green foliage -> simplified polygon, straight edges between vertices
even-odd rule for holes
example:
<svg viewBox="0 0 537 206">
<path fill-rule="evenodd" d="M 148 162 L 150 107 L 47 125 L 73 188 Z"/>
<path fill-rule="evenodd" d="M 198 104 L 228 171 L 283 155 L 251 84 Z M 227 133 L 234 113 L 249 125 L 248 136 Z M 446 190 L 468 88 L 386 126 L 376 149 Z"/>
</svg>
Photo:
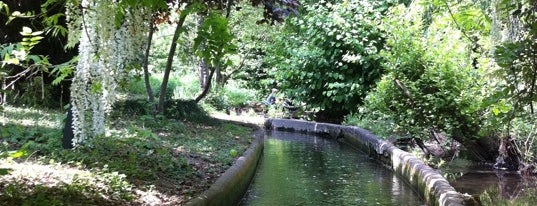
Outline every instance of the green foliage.
<svg viewBox="0 0 537 206">
<path fill-rule="evenodd" d="M 9 14 L 10 13 L 11 13 L 9 9 L 9 6 L 5 3 L 4 2 L 0 2 L 0 12 L 4 12 Z"/>
<path fill-rule="evenodd" d="M 32 29 L 28 27 L 23 27 L 20 33 L 23 37 L 22 41 L 14 44 L 4 44 L 0 45 L 0 57 L 2 60 L 2 64 L 0 68 L 3 68 L 7 65 L 19 65 L 28 67 L 30 63 L 34 63 L 36 67 L 49 66 L 48 59 L 40 55 L 36 55 L 30 54 L 30 50 L 36 45 L 39 44 L 44 37 L 40 35 L 42 35 L 43 31 L 32 31 Z"/>
<path fill-rule="evenodd" d="M 497 6 L 503 9 L 501 14 L 506 15 L 506 11 L 509 11 L 508 17 L 501 18 L 498 20 L 506 22 L 502 24 L 518 28 L 518 30 L 510 30 L 510 37 L 495 48 L 494 53 L 494 57 L 498 65 L 502 68 L 497 73 L 502 77 L 506 84 L 503 84 L 500 92 L 508 96 L 512 102 L 514 112 L 518 112 L 525 111 L 527 106 L 532 114 L 535 113 L 533 104 L 537 101 L 537 64 L 535 60 L 537 57 L 537 43 L 534 42 L 537 38 L 537 20 L 534 2 L 522 0 L 524 1 L 500 1 Z M 511 119 L 517 115 L 512 114 Z"/>
<path fill-rule="evenodd" d="M 51 45 L 55 48 L 61 48 L 55 46 L 65 41 L 62 38 L 66 36 L 65 19 L 64 8 L 66 1 L 54 0 L 48 0 L 46 1 L 39 1 L 43 4 L 29 5 L 13 2 L 0 5 L 0 10 L 7 18 L 2 19 L 2 30 L 6 30 L 2 39 L 4 44 L 0 45 L 0 58 L 1 62 L 0 75 L 0 80 L 6 82 L 0 90 L 13 98 L 6 98 L 13 104 L 20 104 L 38 106 L 57 107 L 61 102 L 60 98 L 49 98 L 45 99 L 45 96 L 56 96 L 61 92 L 62 88 L 56 86 L 71 73 L 66 67 L 67 64 L 55 65 L 52 63 L 61 61 L 45 54 L 62 53 L 66 51 L 52 51 L 43 45 Z M 60 76 L 51 86 L 49 76 L 56 76 Z M 12 32 L 21 29 L 18 34 Z M 63 67 L 57 70 L 56 66 Z M 7 8 L 11 4 L 13 8 Z"/>
<path fill-rule="evenodd" d="M 537 137 L 537 118 L 533 115 L 525 113 L 527 115 L 517 115 L 517 118 L 510 119 L 509 124 L 498 127 L 499 131 L 504 131 L 509 130 L 509 134 L 514 137 L 519 151 L 521 153 L 521 157 L 520 161 L 528 165 L 537 162 L 537 143 L 535 140 Z M 508 126 L 508 129 L 504 128 Z"/>
<path fill-rule="evenodd" d="M 229 18 L 230 29 L 235 38 L 233 40 L 233 44 L 237 45 L 237 53 L 229 55 L 229 59 L 234 63 L 225 69 L 225 75 L 231 76 L 232 80 L 242 80 L 246 81 L 246 87 L 254 89 L 267 91 L 273 88 L 272 79 L 268 79 L 267 71 L 270 66 L 262 63 L 265 56 L 265 52 L 270 45 L 271 39 L 283 29 L 283 24 L 270 25 L 266 24 L 259 24 L 258 20 L 263 18 L 261 8 L 254 7 L 246 2 L 244 2 L 237 5 L 235 8 L 240 10 L 232 12 Z"/>
<path fill-rule="evenodd" d="M 126 175 L 130 178 L 142 180 L 150 180 L 157 177 L 161 173 L 166 174 L 170 177 L 182 178 L 187 171 L 188 173 L 187 165 L 184 159 L 173 154 L 171 150 L 163 145 L 151 132 L 147 133 L 141 130 L 135 133 L 140 136 L 134 137 L 120 138 L 102 137 L 94 138 L 84 146 L 81 147 L 74 153 L 69 152 L 65 154 L 71 161 L 80 162 L 86 165 L 90 165 L 93 167 L 104 167 L 105 165 L 113 171 L 118 171 Z M 149 134 L 149 136 L 145 136 L 142 134 Z"/>
<path fill-rule="evenodd" d="M 58 85 L 68 77 L 72 75 L 78 61 L 78 56 L 75 56 L 70 60 L 64 63 L 57 65 L 52 69 L 50 73 L 52 75 L 57 77 L 53 80 L 52 85 Z"/>
<path fill-rule="evenodd" d="M 211 124 L 215 123 L 213 119 L 193 100 L 170 100 L 166 102 L 166 106 L 167 110 L 166 110 L 164 115 L 168 118 L 184 121 L 188 121 L 200 123 L 206 123 Z"/>
<path fill-rule="evenodd" d="M 524 164 L 534 164 L 536 147 L 534 143 L 535 133 L 535 103 L 537 100 L 537 63 L 535 63 L 537 46 L 535 42 L 537 38 L 537 26 L 536 7 L 535 2 L 526 0 L 508 1 L 500 0 L 491 5 L 496 11 L 493 16 L 494 22 L 496 27 L 501 29 L 496 35 L 496 39 L 498 43 L 492 51 L 495 62 L 499 67 L 492 71 L 494 83 L 494 93 L 488 97 L 486 103 L 489 107 L 491 111 L 488 115 L 485 125 L 489 130 L 494 131 L 499 137 L 513 137 L 522 156 L 518 160 Z"/>
<path fill-rule="evenodd" d="M 128 80 L 125 90 L 126 93 L 130 95 L 135 96 L 139 95 L 142 96 L 147 96 L 147 92 L 145 87 L 145 83 L 142 79 L 138 78 L 133 78 Z M 169 82 L 168 80 L 168 85 L 166 89 L 166 97 L 167 99 L 171 99 L 173 97 L 175 89 L 180 86 L 180 82 L 179 79 L 175 78 L 170 78 Z M 156 77 L 151 76 L 149 80 L 154 95 L 158 95 L 159 90 L 160 92 L 160 87 L 162 83 L 162 78 Z"/>
<path fill-rule="evenodd" d="M 214 109 L 221 111 L 223 111 L 229 108 L 229 102 L 228 102 L 225 94 L 221 91 L 217 91 L 215 92 L 211 92 L 206 99 L 205 102 L 213 107 L 214 107 Z M 224 90 L 222 89 L 217 89 L 220 90 Z"/>
<path fill-rule="evenodd" d="M 229 102 L 229 106 L 234 107 L 243 107 L 247 105 L 247 103 L 251 101 L 256 99 L 255 96 L 255 91 L 238 87 L 226 87 L 229 85 L 226 85 L 225 95 L 227 96 Z"/>
<path fill-rule="evenodd" d="M 127 99 L 125 100 L 121 100 L 114 103 L 112 113 L 109 115 L 113 118 L 117 118 L 126 116 L 130 117 L 134 117 L 146 115 L 150 115 L 151 113 L 151 107 L 155 105 L 151 105 L 147 99 Z"/>
<path fill-rule="evenodd" d="M 233 37 L 230 32 L 227 18 L 223 16 L 219 12 L 215 11 L 210 11 L 208 16 L 204 17 L 203 23 L 198 30 L 197 36 L 194 40 L 194 47 L 197 51 L 198 55 L 204 59 L 207 63 L 213 67 L 218 66 L 222 63 L 220 62 L 226 54 L 230 54 L 236 52 L 236 46 L 232 44 Z"/>
<path fill-rule="evenodd" d="M 230 155 L 233 159 L 234 158 L 238 156 L 238 152 L 234 149 L 231 149 L 230 151 Z"/>
<path fill-rule="evenodd" d="M 353 113 L 346 116 L 342 124 L 347 125 L 357 126 L 366 129 L 370 131 L 374 134 L 382 138 L 387 138 L 393 135 L 393 130 L 395 126 L 393 119 L 389 115 L 382 113 L 378 111 L 367 111 L 368 112 L 367 116 L 366 114 Z"/>
<path fill-rule="evenodd" d="M 24 179 L 7 180 L 4 184 L 0 186 L 4 192 L 0 197 L 0 202 L 7 205 L 109 205 L 115 202 L 123 201 L 132 199 L 131 189 L 132 185 L 125 180 L 125 176 L 116 172 L 109 172 L 106 168 L 102 170 L 93 170 L 90 174 L 84 173 L 75 175 L 75 176 L 70 184 L 62 183 L 52 186 L 46 184 L 36 183 L 29 185 L 24 183 Z"/>
<path fill-rule="evenodd" d="M 161 115 L 153 116 L 150 109 L 154 106 L 146 99 L 127 99 L 116 102 L 113 107 L 113 111 L 110 115 L 111 118 L 115 119 L 134 118 L 139 117 L 150 125 L 161 125 L 164 117 L 181 121 L 187 121 L 192 122 L 213 124 L 214 120 L 196 103 L 192 100 L 177 100 L 173 99 L 166 102 L 167 109 L 164 114 L 164 116 Z"/>
<path fill-rule="evenodd" d="M 16 169 L 0 168 L 4 184 L 0 184 L 0 202 L 12 205 L 22 204 L 71 205 L 81 204 L 86 205 L 127 205 L 134 204 L 132 199 L 140 196 L 133 189 L 148 189 L 144 187 L 158 187 L 156 192 L 165 193 L 171 188 L 185 193 L 200 192 L 208 186 L 207 179 L 216 177 L 231 165 L 234 159 L 245 151 L 251 141 L 252 133 L 250 128 L 228 123 L 222 123 L 211 120 L 213 124 L 184 122 L 162 116 L 143 115 L 137 116 L 121 106 L 132 103 L 131 107 L 143 107 L 140 102 L 118 104 L 113 110 L 122 111 L 123 115 L 112 115 L 112 122 L 106 135 L 93 138 L 86 144 L 71 150 L 61 149 L 61 120 L 64 115 L 40 110 L 7 107 L 6 114 L 9 118 L 0 131 L 0 161 L 18 161 L 22 158 L 25 168 L 37 165 L 40 171 L 45 167 L 50 170 L 35 179 L 28 179 Z M 190 117 L 197 104 L 193 103 L 181 103 L 175 107 L 182 105 L 186 118 Z M 57 184 L 49 182 L 58 176 L 72 180 Z M 193 183 L 198 184 L 197 191 L 189 191 Z M 36 169 L 35 175 L 41 174 Z"/>
<path fill-rule="evenodd" d="M 162 0 L 120 0 L 118 6 L 116 9 L 115 22 L 117 28 L 119 28 L 125 20 L 125 15 L 128 9 L 130 9 L 134 7 L 140 7 L 147 8 L 152 11 L 155 11 L 164 10 L 168 8 L 166 1 Z"/>
<path fill-rule="evenodd" d="M 475 137 L 479 130 L 480 119 L 483 111 L 482 104 L 482 87 L 485 82 L 479 81 L 481 77 L 479 71 L 472 68 L 472 63 L 469 57 L 468 44 L 461 32 L 451 27 L 442 14 L 433 16 L 433 20 L 427 28 L 423 27 L 418 3 L 412 3 L 409 8 L 400 6 L 393 9 L 384 21 L 383 26 L 390 34 L 387 42 L 388 48 L 381 53 L 386 60 L 384 65 L 388 72 L 380 81 L 377 86 L 367 97 L 361 112 L 364 122 L 371 120 L 389 123 L 394 122 L 391 126 L 392 130 L 401 135 L 426 136 L 429 128 L 434 128 L 447 133 L 451 137 L 468 138 Z"/>
<path fill-rule="evenodd" d="M 254 90 L 242 88 L 242 85 L 235 82 L 231 82 L 233 83 L 227 84 L 223 87 L 216 87 L 214 92 L 212 92 L 206 100 L 206 104 L 207 103 L 214 107 L 218 110 L 224 110 L 232 108 L 238 108 L 245 107 L 248 103 L 256 100 L 256 93 Z"/>
<path fill-rule="evenodd" d="M 73 66 L 77 59 L 75 58 L 65 63 L 57 65 L 52 65 L 48 57 L 43 55 L 32 54 L 31 50 L 44 39 L 43 31 L 34 31 L 28 27 L 24 27 L 20 33 L 23 37 L 21 42 L 4 44 L 0 45 L 0 57 L 1 61 L 0 70 L 0 80 L 6 82 L 0 90 L 11 96 L 17 97 L 11 99 L 11 103 L 21 105 L 47 106 L 50 107 L 57 106 L 61 98 L 49 98 L 45 99 L 46 94 L 53 94 L 58 88 L 55 86 L 58 84 L 72 73 Z M 58 76 L 50 85 L 46 79 L 49 75 Z M 16 89 L 9 89 L 17 85 Z M 17 94 L 22 92 L 22 96 Z"/>
<path fill-rule="evenodd" d="M 273 69 L 269 71 L 274 78 L 280 88 L 291 91 L 300 100 L 304 101 L 309 106 L 332 110 L 344 110 L 351 111 L 356 109 L 356 105 L 361 103 L 364 96 L 380 77 L 383 72 L 381 64 L 383 60 L 379 53 L 384 45 L 383 31 L 377 26 L 381 16 L 387 5 L 387 1 L 347 1 L 335 4 L 323 2 L 305 6 L 306 13 L 302 16 L 289 19 L 286 25 L 286 31 L 277 36 L 274 40 L 274 45 L 269 54 L 269 62 L 273 65 Z"/>
<path fill-rule="evenodd" d="M 168 85 L 166 89 L 166 99 L 193 99 L 197 94 L 200 90 L 199 84 L 199 80 L 196 75 L 189 72 L 181 71 L 183 72 L 178 72 L 171 76 L 168 82 Z M 134 98 L 138 98 L 141 96 L 147 96 L 147 92 L 145 86 L 145 82 L 140 78 L 130 78 L 123 89 L 125 93 L 129 96 Z M 154 94 L 156 98 L 156 96 L 160 90 L 160 87 L 162 83 L 162 77 L 157 75 L 150 77 L 150 84 Z"/>
</svg>

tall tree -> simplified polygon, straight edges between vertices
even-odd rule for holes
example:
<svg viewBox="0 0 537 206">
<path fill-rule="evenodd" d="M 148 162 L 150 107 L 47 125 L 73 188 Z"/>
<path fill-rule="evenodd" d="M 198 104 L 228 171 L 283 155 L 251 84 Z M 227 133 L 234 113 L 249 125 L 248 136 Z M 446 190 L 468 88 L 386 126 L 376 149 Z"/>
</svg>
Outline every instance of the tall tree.
<svg viewBox="0 0 537 206">
<path fill-rule="evenodd" d="M 183 28 L 182 28 L 186 18 L 191 11 L 187 10 L 186 10 L 182 12 L 181 11 L 179 20 L 177 24 L 171 44 L 164 73 L 162 84 L 160 88 L 159 97 L 158 110 L 161 114 L 165 112 L 166 91 L 170 73 L 172 69 L 173 60 L 177 46 L 177 42 L 183 30 Z M 194 8 L 189 8 L 192 9 Z"/>
<path fill-rule="evenodd" d="M 155 22 L 156 18 L 156 15 L 153 15 L 149 28 L 149 33 L 147 39 L 147 44 L 143 61 L 142 68 L 143 66 L 144 79 L 146 90 L 148 97 L 148 99 L 151 104 L 154 103 L 154 96 L 150 83 L 150 76 L 148 68 L 149 64 L 149 59 L 151 44 L 154 32 L 156 28 Z"/>
<path fill-rule="evenodd" d="M 212 78 L 215 73 L 223 64 L 225 55 L 236 52 L 236 46 L 231 43 L 233 38 L 230 32 L 227 19 L 222 15 L 221 11 L 211 11 L 208 16 L 204 18 L 203 25 L 199 28 L 194 47 L 197 48 L 197 53 L 206 63 L 210 72 L 207 78 L 207 85 L 199 96 L 194 100 L 198 102 L 206 96 L 210 90 Z"/>
<path fill-rule="evenodd" d="M 123 77 L 128 77 L 123 73 L 130 65 L 143 63 L 143 55 L 144 47 L 147 48 L 145 31 L 148 31 L 151 15 L 160 8 L 168 8 L 165 0 L 144 0 L 140 1 L 126 0 L 109 1 L 105 0 L 84 0 L 80 1 L 70 0 L 67 5 L 67 16 L 70 41 L 68 45 L 73 46 L 79 43 L 79 60 L 71 88 L 71 104 L 73 108 L 73 125 L 75 137 L 74 144 L 82 143 L 88 138 L 104 134 L 105 117 L 115 99 L 115 91 L 117 87 L 117 82 Z M 180 16 L 170 51 L 164 77 L 159 96 L 158 111 L 164 112 L 166 98 L 165 94 L 176 46 L 185 18 L 191 12 L 208 10 L 197 10 L 202 6 L 207 9 L 213 7 L 224 8 L 226 4 L 219 1 L 186 0 L 175 2 L 181 6 L 188 5 L 179 9 Z M 296 10 L 299 4 L 296 0 L 256 0 L 251 2 L 256 5 L 264 5 L 266 19 L 273 21 L 281 20 L 285 15 Z"/>
<path fill-rule="evenodd" d="M 213 35 L 219 32 L 229 32 L 220 27 L 224 22 L 227 27 L 227 21 L 211 19 L 208 24 L 206 19 L 204 23 L 209 30 L 198 32 L 199 37 L 196 41 L 199 43 L 194 47 L 198 48 L 204 40 L 205 41 L 205 45 L 199 54 L 204 58 L 210 71 L 209 74 L 214 73 L 211 69 L 217 69 L 222 66 L 219 61 L 223 58 L 224 54 L 229 52 L 231 42 L 222 41 L 222 39 L 231 40 L 225 33 L 219 33 L 224 35 L 223 36 Z M 264 19 L 260 20 L 260 22 L 272 23 L 282 21 L 287 16 L 292 13 L 297 13 L 297 10 L 300 4 L 297 0 L 252 0 L 252 5 L 257 6 L 264 5 Z M 212 15 L 217 11 L 229 14 L 233 1 L 230 0 L 225 3 L 222 1 L 202 1 L 204 7 L 200 7 L 200 2 L 194 1 L 189 5 L 196 5 L 196 12 Z M 158 110 L 162 113 L 165 111 L 165 103 L 166 99 L 165 94 L 170 71 L 172 66 L 170 60 L 174 61 L 172 56 L 176 53 L 173 40 L 168 59 L 168 63 L 165 70 L 165 73 L 161 87 L 159 98 Z M 196 99 L 199 101 L 207 95 L 210 84 L 208 81 L 208 85 L 204 90 Z M 221 47 L 218 49 L 210 48 L 213 46 Z M 211 40 L 205 40 L 202 38 L 214 38 Z M 213 45 L 207 45 L 213 43 Z M 217 29 L 213 31 L 212 29 Z"/>
</svg>

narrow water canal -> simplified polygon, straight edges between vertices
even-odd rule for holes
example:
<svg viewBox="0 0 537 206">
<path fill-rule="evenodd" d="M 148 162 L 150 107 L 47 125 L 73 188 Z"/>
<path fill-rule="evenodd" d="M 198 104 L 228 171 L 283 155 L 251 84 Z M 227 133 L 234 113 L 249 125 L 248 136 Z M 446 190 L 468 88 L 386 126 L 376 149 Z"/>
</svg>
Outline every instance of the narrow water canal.
<svg viewBox="0 0 537 206">
<path fill-rule="evenodd" d="M 367 155 L 348 146 L 331 139 L 296 133 L 273 131 L 266 135 L 264 154 L 261 161 L 256 175 L 241 205 L 258 206 L 333 205 L 409 205 L 416 206 L 423 205 L 423 202 L 412 189 L 396 177 L 396 175 L 379 164 L 369 159 Z"/>
</svg>

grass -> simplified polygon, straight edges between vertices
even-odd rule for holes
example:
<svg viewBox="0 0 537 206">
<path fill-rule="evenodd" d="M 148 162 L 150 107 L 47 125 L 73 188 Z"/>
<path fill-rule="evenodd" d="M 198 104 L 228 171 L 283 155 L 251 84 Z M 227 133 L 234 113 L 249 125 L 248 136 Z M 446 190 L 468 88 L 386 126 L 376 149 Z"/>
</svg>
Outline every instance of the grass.
<svg viewBox="0 0 537 206">
<path fill-rule="evenodd" d="M 215 120 L 206 120 L 209 123 L 181 121 L 164 117 L 139 114 L 128 114 L 120 112 L 113 114 L 105 135 L 94 138 L 84 145 L 72 150 L 61 149 L 61 139 L 64 115 L 59 112 L 6 106 L 1 114 L 0 149 L 0 174 L 9 173 L 0 176 L 0 205 L 167 205 L 179 205 L 207 189 L 213 181 L 232 164 L 238 154 L 242 154 L 247 148 L 252 140 L 253 130 L 249 128 Z"/>
</svg>

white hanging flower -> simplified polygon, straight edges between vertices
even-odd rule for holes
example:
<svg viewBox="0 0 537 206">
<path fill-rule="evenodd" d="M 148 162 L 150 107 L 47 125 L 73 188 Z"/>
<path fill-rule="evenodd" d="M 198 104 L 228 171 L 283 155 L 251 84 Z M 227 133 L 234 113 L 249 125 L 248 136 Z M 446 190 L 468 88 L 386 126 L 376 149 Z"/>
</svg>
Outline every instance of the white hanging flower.
<svg viewBox="0 0 537 206">
<path fill-rule="evenodd" d="M 124 68 L 132 64 L 141 62 L 146 40 L 146 33 L 150 16 L 150 12 L 140 7 L 128 9 L 123 23 L 118 29 L 114 21 L 117 7 L 118 1 L 98 0 L 82 0 L 81 4 L 82 8 L 93 8 L 84 10 L 84 25 L 80 21 L 82 12 L 78 10 L 76 5 L 68 5 L 66 13 L 70 31 L 69 38 L 79 36 L 79 60 L 71 88 L 71 102 L 73 113 L 73 125 L 75 137 L 72 144 L 77 145 L 92 137 L 105 134 L 105 126 L 106 114 L 110 111 L 115 99 L 119 80 L 126 77 Z M 76 28 L 82 27 L 82 30 Z"/>
</svg>

